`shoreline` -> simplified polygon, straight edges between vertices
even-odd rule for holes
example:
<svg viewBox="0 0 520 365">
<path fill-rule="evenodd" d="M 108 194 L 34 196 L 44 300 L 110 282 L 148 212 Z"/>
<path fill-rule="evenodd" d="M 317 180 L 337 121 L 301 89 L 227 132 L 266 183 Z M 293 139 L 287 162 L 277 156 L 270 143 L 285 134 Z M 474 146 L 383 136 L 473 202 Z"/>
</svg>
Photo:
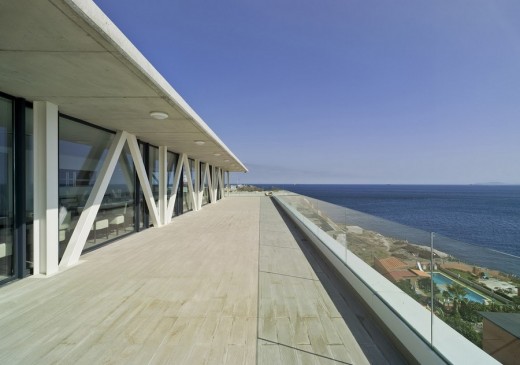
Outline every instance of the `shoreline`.
<svg viewBox="0 0 520 365">
<path fill-rule="evenodd" d="M 299 207 L 307 211 L 306 215 L 332 237 L 346 245 L 348 249 L 372 266 L 374 258 L 394 257 L 404 260 L 411 266 L 416 266 L 417 262 L 429 264 L 431 257 L 430 246 L 423 245 L 406 239 L 397 238 L 371 229 L 366 229 L 358 225 L 347 222 L 338 223 L 327 214 L 327 205 L 316 208 L 312 198 L 302 196 L 306 206 Z M 482 258 L 482 251 L 477 250 L 474 258 L 471 253 L 476 251 L 468 250 L 465 243 L 453 240 L 446 241 L 464 255 L 454 254 L 434 247 L 434 264 L 450 268 L 459 266 L 461 270 L 477 275 L 484 272 L 492 273 L 503 280 L 511 281 L 516 275 L 503 270 L 503 260 L 489 259 L 492 265 L 487 265 L 487 257 Z M 507 255 L 511 259 L 516 259 L 515 255 Z M 497 268 L 493 263 L 500 263 L 501 267 Z M 498 255 L 503 253 L 488 250 Z M 518 261 L 511 264 L 518 266 Z M 396 224 L 398 228 L 402 225 Z M 469 261 L 467 256 L 471 256 Z M 520 271 L 520 267 L 515 268 Z"/>
</svg>

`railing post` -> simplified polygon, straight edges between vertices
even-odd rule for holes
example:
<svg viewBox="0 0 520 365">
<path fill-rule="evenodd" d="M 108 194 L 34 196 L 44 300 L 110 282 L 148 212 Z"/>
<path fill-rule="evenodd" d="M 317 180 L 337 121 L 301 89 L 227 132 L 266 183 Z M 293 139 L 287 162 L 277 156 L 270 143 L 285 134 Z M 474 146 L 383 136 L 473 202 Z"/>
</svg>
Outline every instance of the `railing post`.
<svg viewBox="0 0 520 365">
<path fill-rule="evenodd" d="M 431 325 L 430 323 L 431 329 L 431 336 L 430 338 L 431 346 L 433 349 L 433 332 L 434 310 L 434 283 L 433 279 L 434 259 L 433 242 L 434 238 L 434 232 L 431 232 L 431 238 L 430 247 L 431 251 L 430 260 L 431 290 Z"/>
</svg>

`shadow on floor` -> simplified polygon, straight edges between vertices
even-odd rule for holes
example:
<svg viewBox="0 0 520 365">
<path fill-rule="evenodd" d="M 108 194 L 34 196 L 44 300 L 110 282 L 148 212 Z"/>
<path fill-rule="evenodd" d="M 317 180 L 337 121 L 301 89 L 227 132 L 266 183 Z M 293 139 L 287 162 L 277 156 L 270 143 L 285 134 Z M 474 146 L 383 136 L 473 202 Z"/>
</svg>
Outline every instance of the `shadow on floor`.
<svg viewBox="0 0 520 365">
<path fill-rule="evenodd" d="M 332 268 L 307 238 L 276 202 L 272 200 L 274 206 L 295 239 L 306 258 L 325 289 L 370 363 L 375 364 L 387 363 L 392 364 L 407 364 L 408 362 L 405 357 L 398 349 L 372 314 L 365 306 L 354 290 L 343 278 L 339 277 L 334 268 Z"/>
</svg>

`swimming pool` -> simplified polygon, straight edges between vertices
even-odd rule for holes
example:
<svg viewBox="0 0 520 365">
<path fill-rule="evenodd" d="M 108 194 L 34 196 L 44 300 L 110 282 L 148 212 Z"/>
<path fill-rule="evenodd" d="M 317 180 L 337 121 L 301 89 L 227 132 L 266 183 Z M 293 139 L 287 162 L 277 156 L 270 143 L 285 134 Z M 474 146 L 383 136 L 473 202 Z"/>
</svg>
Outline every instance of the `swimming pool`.
<svg viewBox="0 0 520 365">
<path fill-rule="evenodd" d="M 447 286 L 453 283 L 453 280 L 443 274 L 438 272 L 433 272 L 433 281 L 441 291 L 447 290 Z M 464 298 L 478 303 L 485 304 L 486 301 L 484 297 L 478 294 L 465 286 L 464 287 L 466 291 Z"/>
</svg>

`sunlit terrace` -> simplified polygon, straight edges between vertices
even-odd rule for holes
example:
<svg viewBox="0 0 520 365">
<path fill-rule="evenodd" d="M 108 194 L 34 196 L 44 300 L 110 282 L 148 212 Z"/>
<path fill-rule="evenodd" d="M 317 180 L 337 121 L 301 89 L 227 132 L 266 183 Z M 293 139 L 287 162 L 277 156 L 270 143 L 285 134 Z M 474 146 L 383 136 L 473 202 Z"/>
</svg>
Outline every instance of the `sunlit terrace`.
<svg viewBox="0 0 520 365">
<path fill-rule="evenodd" d="M 0 363 L 19 364 L 77 363 L 82 364 L 107 363 L 132 364 L 327 364 L 402 363 L 406 361 L 355 294 L 336 274 L 311 245 L 309 241 L 267 196 L 229 197 L 199 211 L 178 216 L 171 224 L 132 235 L 82 256 L 80 264 L 48 278 L 31 277 L 3 287 L 0 299 Z"/>
</svg>

